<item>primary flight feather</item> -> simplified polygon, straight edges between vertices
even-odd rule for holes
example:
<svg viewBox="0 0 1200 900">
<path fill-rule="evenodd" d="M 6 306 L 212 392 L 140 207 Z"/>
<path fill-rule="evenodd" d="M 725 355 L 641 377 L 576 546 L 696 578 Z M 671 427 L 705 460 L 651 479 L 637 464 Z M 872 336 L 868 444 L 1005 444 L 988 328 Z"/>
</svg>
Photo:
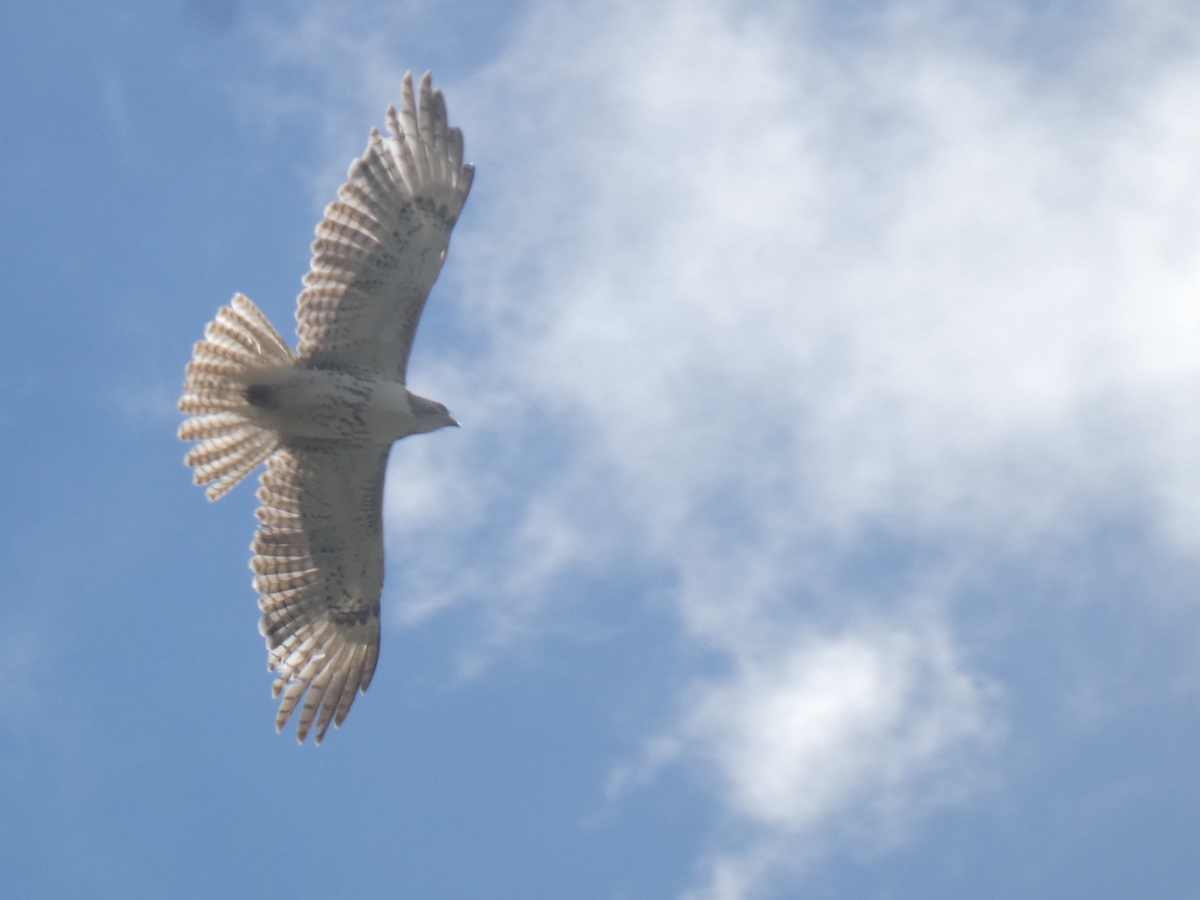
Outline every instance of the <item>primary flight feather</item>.
<svg viewBox="0 0 1200 900">
<path fill-rule="evenodd" d="M 410 73 L 403 81 L 403 110 L 387 110 L 388 138 L 373 129 L 364 155 L 351 164 L 347 180 L 317 227 L 312 260 L 297 309 L 299 345 L 295 354 L 252 301 L 238 293 L 207 327 L 187 368 L 180 410 L 190 415 L 179 430 L 180 439 L 197 442 L 184 459 L 211 501 L 221 498 L 264 461 L 252 563 L 270 669 L 277 673 L 272 692 L 281 699 L 275 726 L 281 731 L 299 706 L 298 741 L 314 729 L 319 744 L 331 723 L 341 726 L 359 692 L 368 689 L 378 657 L 383 573 L 382 499 L 387 459 L 394 440 L 457 423 L 442 404 L 415 395 L 405 387 L 408 360 L 423 307 L 445 259 L 451 232 L 469 193 L 474 167 L 463 163 L 462 132 L 449 126 L 444 99 L 426 72 L 415 97 Z"/>
</svg>

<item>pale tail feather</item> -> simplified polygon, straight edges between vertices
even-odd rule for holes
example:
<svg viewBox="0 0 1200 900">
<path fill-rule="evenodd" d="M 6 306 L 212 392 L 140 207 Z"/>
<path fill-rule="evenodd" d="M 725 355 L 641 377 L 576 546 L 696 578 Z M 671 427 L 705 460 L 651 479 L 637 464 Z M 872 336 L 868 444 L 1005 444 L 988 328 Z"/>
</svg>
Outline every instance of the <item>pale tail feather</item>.
<svg viewBox="0 0 1200 900">
<path fill-rule="evenodd" d="M 185 457 L 185 463 L 193 468 L 195 484 L 209 486 L 205 494 L 214 501 L 225 495 L 278 448 L 278 435 L 254 422 L 254 409 L 245 396 L 247 373 L 294 366 L 295 355 L 260 310 L 246 297 L 237 293 L 230 305 L 221 309 L 205 331 L 205 339 L 197 343 L 186 372 L 183 396 L 178 403 L 180 411 L 192 415 L 178 429 L 181 440 L 198 442 Z"/>
</svg>

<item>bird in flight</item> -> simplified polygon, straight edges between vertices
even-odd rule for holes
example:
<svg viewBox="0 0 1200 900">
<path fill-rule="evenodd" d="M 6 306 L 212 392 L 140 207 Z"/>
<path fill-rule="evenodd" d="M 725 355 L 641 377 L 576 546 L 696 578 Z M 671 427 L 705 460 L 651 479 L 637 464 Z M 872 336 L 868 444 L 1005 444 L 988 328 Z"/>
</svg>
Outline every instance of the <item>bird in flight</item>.
<svg viewBox="0 0 1200 900">
<path fill-rule="evenodd" d="M 461 130 L 449 127 L 444 99 L 426 72 L 415 97 L 410 72 L 403 81 L 403 110 L 387 109 L 388 138 L 372 130 L 365 154 L 351 164 L 347 180 L 317 226 L 312 258 L 296 312 L 299 345 L 295 353 L 250 299 L 238 293 L 207 327 L 187 367 L 180 411 L 190 415 L 178 429 L 181 440 L 197 442 L 184 458 L 211 501 L 221 498 L 264 461 L 251 568 L 262 614 L 259 627 L 267 643 L 269 669 L 277 673 L 272 695 L 281 698 L 275 725 L 280 732 L 300 705 L 297 738 L 302 744 L 313 727 L 319 745 L 331 722 L 340 728 L 359 691 L 367 690 L 378 659 L 384 562 L 382 506 L 386 464 L 393 441 L 457 424 L 443 404 L 416 395 L 406 388 L 406 369 L 421 313 L 445 259 L 451 232 L 467 197 L 475 170 L 464 162 Z"/>
</svg>

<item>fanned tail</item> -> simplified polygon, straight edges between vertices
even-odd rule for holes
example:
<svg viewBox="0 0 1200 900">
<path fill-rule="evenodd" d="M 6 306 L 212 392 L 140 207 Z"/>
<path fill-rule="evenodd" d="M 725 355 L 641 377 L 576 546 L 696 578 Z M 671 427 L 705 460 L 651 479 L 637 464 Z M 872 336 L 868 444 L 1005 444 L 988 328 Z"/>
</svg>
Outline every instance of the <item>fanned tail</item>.
<svg viewBox="0 0 1200 900">
<path fill-rule="evenodd" d="M 209 486 L 205 495 L 213 502 L 226 494 L 278 448 L 278 434 L 256 423 L 255 409 L 246 397 L 248 374 L 293 366 L 296 357 L 262 312 L 246 297 L 238 293 L 205 329 L 205 339 L 195 345 L 192 361 L 187 366 L 183 395 L 178 403 L 180 411 L 191 415 L 179 428 L 179 439 L 199 442 L 185 455 L 185 463 L 193 468 L 195 484 Z"/>
</svg>

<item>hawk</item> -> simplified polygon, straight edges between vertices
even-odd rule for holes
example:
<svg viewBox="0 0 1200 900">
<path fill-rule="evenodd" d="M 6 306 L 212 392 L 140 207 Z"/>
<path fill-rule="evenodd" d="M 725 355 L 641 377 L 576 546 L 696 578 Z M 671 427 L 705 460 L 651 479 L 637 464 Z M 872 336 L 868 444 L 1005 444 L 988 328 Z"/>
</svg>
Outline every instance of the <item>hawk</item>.
<svg viewBox="0 0 1200 900">
<path fill-rule="evenodd" d="M 458 424 L 443 404 L 413 394 L 406 386 L 406 370 L 420 315 L 446 257 L 450 235 L 471 188 L 473 167 L 464 163 L 461 130 L 449 127 L 444 98 L 425 73 L 415 98 L 411 73 L 403 79 L 403 110 L 387 109 L 388 138 L 372 128 L 365 154 L 351 164 L 347 180 L 317 226 L 312 258 L 296 313 L 299 344 L 295 353 L 251 300 L 238 293 L 207 327 L 188 364 L 179 411 L 190 415 L 178 429 L 181 440 L 196 442 L 184 459 L 215 502 L 264 462 L 251 567 L 262 613 L 259 628 L 267 643 L 269 669 L 277 673 L 272 694 L 281 699 L 275 723 L 280 732 L 300 705 L 297 738 L 302 744 L 312 728 L 319 745 L 331 722 L 340 727 L 360 691 L 365 692 L 374 674 L 380 644 L 380 603 L 384 572 L 382 505 L 386 463 L 395 440 Z"/>
</svg>

